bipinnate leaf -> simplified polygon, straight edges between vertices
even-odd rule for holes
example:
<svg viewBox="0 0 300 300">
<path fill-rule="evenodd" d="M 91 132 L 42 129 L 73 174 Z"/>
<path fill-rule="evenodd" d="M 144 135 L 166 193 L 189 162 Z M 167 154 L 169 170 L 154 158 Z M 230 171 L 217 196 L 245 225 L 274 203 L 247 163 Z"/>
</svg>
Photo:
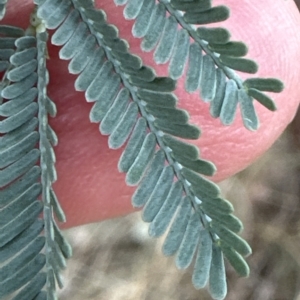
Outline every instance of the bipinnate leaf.
<svg viewBox="0 0 300 300">
<path fill-rule="evenodd" d="M 8 298 L 17 300 L 26 299 L 35 299 L 55 296 L 55 286 L 46 285 L 49 279 L 47 275 L 49 270 L 56 270 L 58 275 L 63 261 L 71 255 L 71 248 L 61 234 L 55 223 L 54 215 L 61 221 L 65 221 L 65 216 L 51 187 L 52 183 L 56 180 L 55 161 L 55 156 L 52 146 L 57 144 L 57 136 L 48 123 L 48 114 L 54 116 L 56 112 L 55 105 L 47 95 L 48 73 L 46 66 L 47 50 L 46 44 L 48 35 L 41 21 L 33 14 L 31 27 L 25 32 L 17 28 L 0 25 L 0 32 L 0 48 L 5 47 L 11 52 L 6 56 L 7 64 L 0 86 L 1 99 L 0 104 L 0 130 L 2 134 L 0 138 L 0 260 L 0 299 Z M 60 259 L 51 260 L 51 256 L 60 257 Z"/>
<path fill-rule="evenodd" d="M 244 81 L 235 71 L 253 74 L 258 71 L 257 63 L 246 57 L 248 50 L 247 45 L 243 42 L 230 40 L 230 32 L 225 28 L 208 25 L 227 20 L 231 14 L 228 7 L 222 5 L 214 7 L 211 0 L 164 0 L 154 1 L 116 0 L 115 5 L 125 5 L 124 12 L 125 18 L 134 20 L 132 31 L 133 35 L 142 39 L 141 47 L 143 51 L 149 52 L 153 50 L 154 61 L 158 64 L 169 64 L 168 70 L 171 78 L 178 79 L 185 75 L 185 90 L 190 93 L 200 90 L 200 96 L 202 100 L 211 103 L 211 115 L 216 118 L 220 118 L 224 125 L 231 125 L 234 120 L 235 113 L 238 108 L 236 98 L 232 105 L 225 101 L 226 95 L 226 87 L 231 80 L 235 83 L 237 92 L 242 95 L 240 103 L 241 115 L 246 128 L 253 131 L 258 129 L 259 123 L 253 104 L 253 98 L 269 109 L 274 111 L 275 107 L 272 99 L 265 92 L 273 92 L 278 93 L 283 90 L 283 84 L 280 80 L 271 78 L 249 78 Z"/>
<path fill-rule="evenodd" d="M 196 257 L 193 275 L 193 282 L 198 289 L 209 283 L 212 295 L 220 298 L 226 295 L 226 286 L 223 255 L 220 247 L 218 233 L 222 233 L 222 238 L 229 246 L 239 240 L 238 252 L 246 255 L 246 243 L 234 233 L 242 230 L 242 224 L 232 213 L 234 208 L 228 201 L 220 197 L 220 188 L 202 175 L 213 175 L 216 170 L 212 163 L 199 158 L 199 149 L 184 139 L 199 139 L 201 129 L 189 123 L 189 113 L 177 107 L 177 98 L 172 93 L 176 87 L 176 79 L 184 74 L 185 62 L 178 67 L 178 60 L 182 58 L 196 66 L 188 71 L 187 85 L 192 92 L 202 85 L 202 93 L 206 101 L 210 101 L 216 113 L 227 119 L 231 119 L 235 112 L 227 113 L 222 112 L 224 96 L 217 87 L 227 90 L 229 99 L 232 91 L 237 94 L 238 86 L 233 79 L 227 80 L 222 68 L 216 68 L 212 57 L 207 54 L 203 55 L 201 46 L 196 42 L 190 45 L 189 40 L 188 29 L 178 30 L 177 20 L 173 15 L 166 18 L 166 12 L 170 7 L 183 5 L 187 11 L 184 18 L 197 18 L 197 23 L 202 15 L 202 10 L 195 10 L 196 17 L 191 15 L 193 10 L 189 5 L 198 5 L 198 1 L 171 1 L 171 4 L 131 0 L 125 1 L 115 0 L 116 5 L 125 5 L 124 15 L 128 19 L 135 19 L 134 34 L 143 38 L 143 49 L 149 51 L 155 48 L 155 59 L 159 64 L 171 60 L 170 68 L 173 78 L 165 77 L 157 77 L 153 69 L 144 65 L 140 57 L 131 53 L 127 42 L 119 37 L 117 28 L 107 22 L 105 12 L 94 8 L 92 0 L 63 0 L 69 3 L 63 7 L 71 7 L 65 14 L 62 22 L 58 24 L 52 37 L 52 43 L 61 46 L 60 57 L 69 60 L 69 71 L 77 76 L 74 87 L 79 91 L 84 91 L 87 102 L 94 102 L 90 115 L 90 122 L 100 123 L 99 129 L 102 134 L 108 135 L 109 148 L 115 149 L 123 147 L 118 166 L 119 170 L 126 173 L 126 184 L 137 186 L 132 199 L 133 207 L 143 207 L 142 219 L 149 223 L 149 235 L 157 237 L 167 232 L 167 236 L 163 246 L 163 254 L 168 255 L 176 255 L 176 265 L 180 268 L 188 268 Z M 244 44 L 235 42 L 219 48 L 215 40 L 213 46 L 221 52 L 238 56 L 246 51 Z M 211 8 L 210 1 L 206 1 L 211 21 L 224 18 L 228 11 L 225 7 Z M 43 13 L 51 3 L 47 0 L 39 8 L 37 13 L 44 15 L 46 27 L 54 22 L 55 15 L 47 15 Z M 59 256 L 50 259 L 63 269 L 65 261 Z M 49 274 L 60 284 L 59 272 L 54 267 Z M 55 237 L 57 225 L 46 224 Z M 60 216 L 60 208 L 53 199 L 53 207 Z M 225 36 L 227 32 L 221 31 L 214 33 Z M 201 75 L 202 65 L 207 67 Z M 60 8 L 62 0 L 56 0 Z M 194 52 L 194 56 L 188 55 L 189 51 Z M 61 248 L 65 256 L 69 256 L 66 252 Z M 198 82 L 192 79 L 195 74 Z M 166 26 L 162 33 L 162 26 Z"/>
</svg>

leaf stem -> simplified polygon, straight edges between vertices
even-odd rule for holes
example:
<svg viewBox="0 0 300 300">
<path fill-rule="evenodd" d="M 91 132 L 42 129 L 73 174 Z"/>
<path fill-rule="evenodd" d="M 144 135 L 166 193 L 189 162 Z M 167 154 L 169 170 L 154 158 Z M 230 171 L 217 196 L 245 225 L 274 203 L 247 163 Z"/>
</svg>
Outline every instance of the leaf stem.
<svg viewBox="0 0 300 300">
<path fill-rule="evenodd" d="M 170 14 L 176 18 L 178 22 L 182 27 L 182 28 L 186 29 L 189 34 L 200 46 L 204 52 L 212 58 L 217 66 L 223 70 L 228 79 L 231 79 L 235 81 L 239 89 L 243 89 L 243 80 L 231 69 L 223 65 L 216 54 L 211 50 L 209 48 L 204 40 L 200 39 L 193 27 L 185 22 L 178 11 L 171 6 L 169 0 L 159 0 L 166 8 Z"/>
<path fill-rule="evenodd" d="M 209 229 L 209 225 L 204 213 L 200 210 L 196 202 L 194 193 L 190 189 L 187 181 L 181 173 L 178 164 L 171 156 L 167 146 L 164 143 L 162 139 L 163 133 L 157 130 L 154 125 L 151 121 L 151 114 L 147 113 L 136 93 L 136 87 L 133 87 L 131 83 L 130 84 L 125 73 L 120 70 L 119 62 L 115 59 L 111 53 L 110 49 L 105 43 L 99 34 L 95 33 L 93 28 L 89 20 L 85 16 L 73 0 L 74 7 L 80 12 L 82 18 L 88 25 L 90 30 L 97 38 L 98 43 L 103 49 L 108 59 L 113 63 L 115 71 L 121 78 L 124 85 L 129 91 L 131 95 L 132 99 L 138 106 L 141 114 L 147 121 L 149 129 L 155 134 L 158 146 L 163 149 L 167 160 L 169 164 L 173 167 L 175 175 L 180 182 L 182 183 L 185 193 L 193 199 L 192 204 L 193 209 L 199 214 L 200 221 L 205 228 L 210 231 Z M 213 239 L 215 235 L 211 234 Z"/>
</svg>

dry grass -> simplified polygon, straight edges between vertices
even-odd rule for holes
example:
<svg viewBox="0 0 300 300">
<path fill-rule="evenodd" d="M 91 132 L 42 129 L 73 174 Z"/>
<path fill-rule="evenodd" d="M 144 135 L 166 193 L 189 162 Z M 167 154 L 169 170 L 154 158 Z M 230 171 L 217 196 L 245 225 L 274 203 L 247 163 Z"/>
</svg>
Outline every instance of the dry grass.
<svg viewBox="0 0 300 300">
<path fill-rule="evenodd" d="M 248 260 L 252 271 L 249 279 L 238 278 L 231 268 L 227 267 L 229 292 L 227 300 L 300 300 L 300 224 L 299 220 L 300 210 L 299 193 L 300 162 L 300 153 L 297 142 L 300 138 L 295 127 L 299 119 L 294 123 L 265 155 L 248 169 L 221 184 L 226 196 L 234 203 L 237 215 L 243 220 L 245 227 L 243 235 L 250 243 L 253 249 L 253 254 Z M 206 290 L 196 292 L 191 283 L 191 269 L 184 272 L 177 271 L 171 258 L 163 257 L 160 250 L 163 239 L 155 240 L 147 238 L 147 226 L 140 221 L 140 217 L 138 213 L 126 217 L 95 224 L 80 227 L 68 231 L 67 235 L 74 246 L 74 257 L 69 263 L 68 269 L 65 274 L 66 278 L 66 288 L 61 292 L 60 299 L 86 300 L 185 300 L 203 300 L 210 299 Z"/>
</svg>

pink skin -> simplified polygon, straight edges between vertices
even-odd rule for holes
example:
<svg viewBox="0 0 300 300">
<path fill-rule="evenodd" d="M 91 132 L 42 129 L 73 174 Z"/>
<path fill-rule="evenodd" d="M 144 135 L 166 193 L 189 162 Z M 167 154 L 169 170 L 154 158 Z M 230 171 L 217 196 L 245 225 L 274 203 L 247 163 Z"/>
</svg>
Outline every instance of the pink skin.
<svg viewBox="0 0 300 300">
<path fill-rule="evenodd" d="M 212 180 L 219 181 L 228 177 L 245 168 L 268 149 L 291 121 L 299 104 L 300 87 L 299 83 L 300 67 L 299 60 L 300 38 L 300 15 L 293 1 L 273 0 L 246 0 L 237 5 L 235 0 L 215 0 L 214 5 L 227 4 L 231 10 L 231 18 L 222 25 L 232 32 L 232 40 L 246 41 L 249 47 L 248 57 L 256 60 L 260 66 L 258 76 L 280 78 L 285 84 L 285 90 L 280 94 L 272 95 L 278 105 L 278 112 L 272 113 L 259 104 L 255 103 L 261 124 L 260 129 L 256 132 L 250 132 L 243 127 L 239 111 L 233 125 L 229 127 L 222 126 L 219 120 L 212 119 L 209 114 L 209 105 L 201 101 L 197 93 L 190 95 L 184 91 L 183 82 L 179 81 L 176 93 L 180 100 L 179 105 L 191 113 L 191 122 L 201 127 L 202 132 L 201 139 L 192 142 L 201 148 L 201 157 L 213 161 L 219 169 Z M 88 116 L 92 105 L 86 102 L 83 93 L 76 92 L 73 88 L 76 77 L 68 74 L 67 69 L 68 62 L 58 60 L 58 47 L 49 46 L 49 54 L 52 60 L 49 64 L 51 83 L 49 87 L 49 95 L 57 103 L 58 115 L 51 123 L 59 138 L 59 144 L 56 148 L 58 179 L 55 189 L 68 218 L 67 227 L 93 222 L 126 214 L 133 211 L 130 201 L 134 188 L 125 186 L 124 175 L 118 172 L 117 163 L 122 150 L 110 150 L 107 145 L 107 137 L 99 135 L 98 124 L 90 124 Z M 139 46 L 140 40 L 131 37 L 132 22 L 123 20 L 122 7 L 116 8 L 112 0 L 96 1 L 99 7 L 105 9 L 108 15 L 108 20 L 121 28 L 120 35 L 129 40 L 132 51 L 141 55 L 145 63 L 154 66 L 152 54 L 141 53 Z M 26 26 L 29 14 L 32 7 L 32 0 L 21 1 L 10 0 L 7 15 L 3 23 L 21 26 Z M 156 68 L 158 75 L 166 75 L 166 66 L 160 66 Z"/>
</svg>

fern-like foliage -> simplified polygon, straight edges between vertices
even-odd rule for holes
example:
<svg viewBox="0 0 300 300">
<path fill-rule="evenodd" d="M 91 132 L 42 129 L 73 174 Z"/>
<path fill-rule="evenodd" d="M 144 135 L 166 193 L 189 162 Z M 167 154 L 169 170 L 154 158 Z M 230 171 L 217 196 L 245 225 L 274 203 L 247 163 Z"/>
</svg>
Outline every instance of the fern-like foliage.
<svg viewBox="0 0 300 300">
<path fill-rule="evenodd" d="M 165 77 L 157 77 L 153 69 L 143 65 L 141 58 L 130 53 L 128 43 L 118 37 L 118 31 L 116 27 L 107 23 L 105 11 L 95 9 L 92 1 L 82 0 L 38 0 L 38 17 L 44 20 L 46 27 L 56 30 L 50 41 L 55 45 L 62 46 L 59 53 L 61 59 L 70 60 L 68 72 L 78 75 L 75 84 L 76 91 L 84 91 L 87 102 L 94 102 L 89 118 L 93 122 L 101 122 L 99 128 L 101 133 L 109 136 L 109 148 L 116 149 L 126 144 L 118 165 L 120 171 L 126 173 L 126 184 L 138 186 L 131 201 L 135 207 L 144 207 L 142 216 L 145 221 L 150 223 L 149 234 L 154 237 L 160 236 L 168 230 L 168 234 L 163 247 L 163 254 L 168 255 L 176 255 L 176 264 L 179 269 L 186 269 L 196 258 L 192 280 L 196 288 L 202 288 L 209 284 L 209 291 L 214 299 L 223 299 L 227 292 L 223 253 L 241 276 L 248 276 L 249 269 L 243 257 L 252 253 L 249 245 L 237 235 L 242 229 L 242 224 L 233 214 L 233 207 L 228 201 L 220 197 L 220 189 L 202 175 L 211 175 L 216 171 L 213 164 L 199 158 L 198 148 L 181 139 L 198 139 L 200 132 L 198 128 L 188 123 L 189 117 L 187 112 L 176 107 L 177 98 L 172 93 L 177 83 L 172 79 Z M 131 1 L 134 8 L 138 6 L 138 1 Z M 55 7 L 55 13 L 51 13 Z"/>
<path fill-rule="evenodd" d="M 238 105 L 240 106 L 243 121 L 246 128 L 250 130 L 257 130 L 259 123 L 252 100 L 255 99 L 271 111 L 276 110 L 276 106 L 272 99 L 265 92 L 281 92 L 283 88 L 282 82 L 273 78 L 253 78 L 243 81 L 234 70 L 254 74 L 259 69 L 255 62 L 244 57 L 247 53 L 247 47 L 243 42 L 230 40 L 230 33 L 225 28 L 202 26 L 226 20 L 230 13 L 227 6 L 212 6 L 212 0 L 161 0 L 157 3 L 153 0 L 113 0 L 118 5 L 125 5 L 124 14 L 126 19 L 136 20 L 131 33 L 136 37 L 143 39 L 141 44 L 142 50 L 147 52 L 154 50 L 154 60 L 159 64 L 169 63 L 169 73 L 171 78 L 177 79 L 186 74 L 185 87 L 188 92 L 194 92 L 200 89 L 201 98 L 205 101 L 210 103 L 210 112 L 212 116 L 221 120 L 223 124 L 228 125 L 233 123 Z"/>
<path fill-rule="evenodd" d="M 0 20 L 2 20 L 4 16 L 6 11 L 6 7 L 8 0 L 0 0 Z"/>
<path fill-rule="evenodd" d="M 65 217 L 51 186 L 56 179 L 54 146 L 58 143 L 56 135 L 48 123 L 48 114 L 54 116 L 56 112 L 55 105 L 47 95 L 47 87 L 49 76 L 46 68 L 47 46 L 47 34 L 44 27 L 39 24 L 39 20 L 33 14 L 32 19 L 33 27 L 29 28 L 26 34 L 20 29 L 6 26 L 0 26 L 0 53 L 7 53 L 6 57 L 1 56 L 1 62 L 5 71 L 0 88 L 1 102 L 0 109 L 0 207 L 0 299 L 28 300 L 33 299 L 56 299 L 55 292 L 56 281 L 61 288 L 62 282 L 59 272 L 66 266 L 65 259 L 71 256 L 71 248 L 63 237 L 54 219 L 54 213 L 59 221 L 65 221 Z"/>
</svg>

